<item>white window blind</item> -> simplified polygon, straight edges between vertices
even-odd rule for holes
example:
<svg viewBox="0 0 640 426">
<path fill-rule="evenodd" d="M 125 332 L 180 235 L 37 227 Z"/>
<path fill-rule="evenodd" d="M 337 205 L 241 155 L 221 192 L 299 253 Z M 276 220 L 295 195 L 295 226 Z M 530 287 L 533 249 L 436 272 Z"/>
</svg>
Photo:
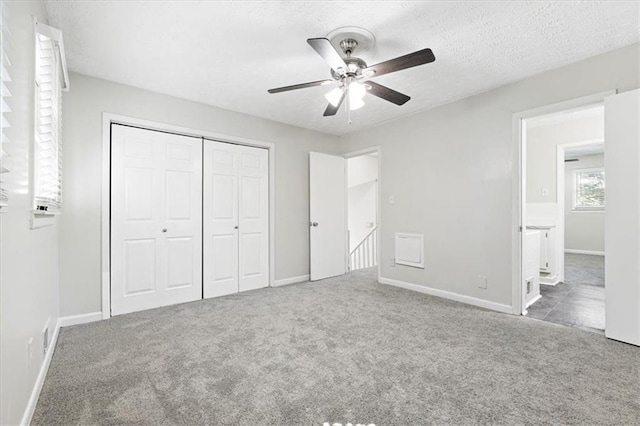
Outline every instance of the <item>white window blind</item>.
<svg viewBox="0 0 640 426">
<path fill-rule="evenodd" d="M 574 187 L 573 206 L 574 210 L 604 210 L 605 206 L 605 172 L 603 168 L 594 168 L 590 169 L 582 169 L 574 170 Z"/>
<path fill-rule="evenodd" d="M 62 204 L 62 152 L 61 133 L 62 89 L 68 89 L 68 79 L 64 57 L 64 51 L 61 31 L 37 22 L 36 27 L 35 81 L 36 85 L 35 125 L 34 168 L 34 208 L 36 214 L 54 214 L 60 212 Z"/>
<path fill-rule="evenodd" d="M 0 148 L 0 212 L 7 210 L 9 199 L 6 184 L 6 173 L 10 172 L 7 166 L 7 145 L 9 142 L 7 135 L 7 131 L 11 126 L 8 115 L 12 112 L 7 99 L 12 96 L 6 83 L 11 82 L 9 71 L 12 62 L 9 60 L 10 40 L 10 31 L 7 22 L 6 7 L 6 2 L 2 2 L 1 9 L 1 18 L 2 31 L 0 32 L 1 42 L 1 90 L 1 125 Z"/>
</svg>

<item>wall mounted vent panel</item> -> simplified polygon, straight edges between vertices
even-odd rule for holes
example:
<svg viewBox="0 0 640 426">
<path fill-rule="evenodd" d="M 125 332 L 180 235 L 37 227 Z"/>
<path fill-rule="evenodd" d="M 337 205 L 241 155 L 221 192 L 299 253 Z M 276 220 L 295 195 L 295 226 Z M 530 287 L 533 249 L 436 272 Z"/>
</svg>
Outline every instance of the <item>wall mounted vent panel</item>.
<svg viewBox="0 0 640 426">
<path fill-rule="evenodd" d="M 424 268 L 424 236 L 420 234 L 395 233 L 395 263 L 401 265 Z"/>
</svg>

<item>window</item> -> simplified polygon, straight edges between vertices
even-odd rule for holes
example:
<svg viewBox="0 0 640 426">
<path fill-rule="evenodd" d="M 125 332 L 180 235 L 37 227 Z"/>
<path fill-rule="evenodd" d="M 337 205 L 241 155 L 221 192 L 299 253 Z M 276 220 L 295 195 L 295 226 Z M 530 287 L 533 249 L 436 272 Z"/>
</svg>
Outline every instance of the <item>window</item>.
<svg viewBox="0 0 640 426">
<path fill-rule="evenodd" d="M 68 78 L 65 61 L 62 35 L 59 30 L 40 23 L 36 23 L 35 46 L 35 114 L 34 149 L 34 171 L 33 194 L 34 213 L 40 215 L 55 214 L 60 212 L 62 200 L 61 182 L 62 162 L 61 137 L 61 125 L 62 89 L 68 90 Z"/>
<path fill-rule="evenodd" d="M 594 168 L 592 169 L 582 169 L 574 170 L 574 186 L 573 209 L 577 211 L 593 211 L 604 210 L 605 206 L 605 172 L 603 168 Z"/>
</svg>

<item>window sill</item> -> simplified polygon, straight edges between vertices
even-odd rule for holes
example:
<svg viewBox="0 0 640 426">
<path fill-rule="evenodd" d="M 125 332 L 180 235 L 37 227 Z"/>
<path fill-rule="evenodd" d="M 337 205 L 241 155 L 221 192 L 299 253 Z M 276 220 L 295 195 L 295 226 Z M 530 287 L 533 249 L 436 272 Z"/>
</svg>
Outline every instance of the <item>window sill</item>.
<svg viewBox="0 0 640 426">
<path fill-rule="evenodd" d="M 570 213 L 573 214 L 594 213 L 605 213 L 605 209 L 603 208 L 601 209 L 574 209 L 570 210 Z"/>
<path fill-rule="evenodd" d="M 30 225 L 30 229 L 36 229 L 55 225 L 56 214 L 52 213 L 46 213 L 44 214 L 40 213 L 32 212 L 31 216 Z"/>
</svg>

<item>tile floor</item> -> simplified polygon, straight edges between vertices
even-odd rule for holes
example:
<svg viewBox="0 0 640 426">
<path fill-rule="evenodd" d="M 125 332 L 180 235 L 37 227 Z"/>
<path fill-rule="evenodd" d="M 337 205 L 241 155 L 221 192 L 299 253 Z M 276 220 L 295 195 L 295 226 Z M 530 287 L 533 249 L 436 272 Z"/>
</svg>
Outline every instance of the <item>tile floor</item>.
<svg viewBox="0 0 640 426">
<path fill-rule="evenodd" d="M 565 254 L 565 282 L 553 286 L 541 285 L 541 292 L 542 298 L 528 309 L 528 316 L 532 318 L 578 328 L 602 334 L 604 329 L 605 320 L 604 291 L 604 256 Z"/>
</svg>

